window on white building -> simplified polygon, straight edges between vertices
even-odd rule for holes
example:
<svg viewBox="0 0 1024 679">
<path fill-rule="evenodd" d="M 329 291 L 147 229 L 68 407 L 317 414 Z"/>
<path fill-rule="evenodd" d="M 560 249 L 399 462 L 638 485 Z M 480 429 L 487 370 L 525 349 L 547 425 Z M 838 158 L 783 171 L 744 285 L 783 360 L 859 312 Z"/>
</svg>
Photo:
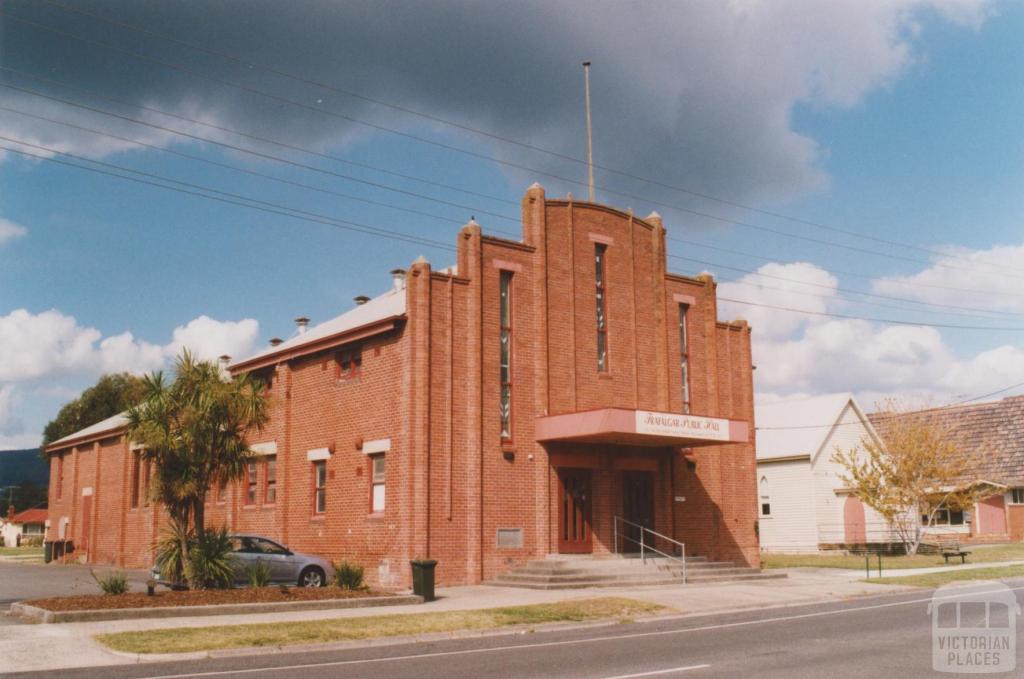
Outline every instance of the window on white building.
<svg viewBox="0 0 1024 679">
<path fill-rule="evenodd" d="M 759 483 L 760 511 L 761 516 L 766 517 L 771 515 L 770 498 L 767 477 L 762 476 Z"/>
</svg>

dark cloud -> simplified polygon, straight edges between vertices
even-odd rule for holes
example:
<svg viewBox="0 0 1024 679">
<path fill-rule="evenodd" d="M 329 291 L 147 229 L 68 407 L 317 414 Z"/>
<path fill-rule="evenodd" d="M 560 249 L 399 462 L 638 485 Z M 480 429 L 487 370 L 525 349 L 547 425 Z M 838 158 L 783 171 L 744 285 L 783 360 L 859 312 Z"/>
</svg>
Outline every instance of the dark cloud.
<svg viewBox="0 0 1024 679">
<path fill-rule="evenodd" d="M 984 18 L 985 2 L 933 0 L 727 2 L 382 2 L 178 1 L 97 0 L 73 5 L 341 87 L 577 157 L 583 156 L 582 59 L 592 59 L 596 160 L 600 164 L 740 201 L 779 200 L 824 186 L 829 179 L 820 164 L 825 149 L 791 127 L 791 111 L 796 104 L 849 107 L 868 91 L 898 76 L 913 57 L 914 18 L 924 11 L 936 11 L 948 20 L 971 28 Z M 432 134 L 447 128 L 382 107 L 268 74 L 38 2 L 12 0 L 2 5 L 0 58 L 6 66 L 65 80 L 134 102 L 177 111 L 239 129 L 324 148 L 375 133 L 369 129 L 89 45 L 13 20 L 11 14 L 327 109 L 416 133 Z M 454 144 L 559 174 L 584 177 L 579 165 L 455 131 Z M 90 139 L 2 114 L 0 129 L 96 155 L 121 150 L 123 145 Z M 694 204 L 693 197 L 599 172 L 599 182 L 676 203 Z M 26 96 L 0 90 L 0 100 L 54 112 L 62 107 L 29 102 Z M 583 193 L 581 188 L 539 178 L 553 190 Z M 149 131 L 146 141 L 167 144 L 168 136 Z M 516 183 L 538 179 L 527 172 L 512 172 Z M 4 80 L 38 86 L 5 73 Z M 619 205 L 637 201 L 605 195 Z M 113 125 L 138 137 L 139 129 Z M 78 120 L 97 118 L 76 112 Z"/>
</svg>

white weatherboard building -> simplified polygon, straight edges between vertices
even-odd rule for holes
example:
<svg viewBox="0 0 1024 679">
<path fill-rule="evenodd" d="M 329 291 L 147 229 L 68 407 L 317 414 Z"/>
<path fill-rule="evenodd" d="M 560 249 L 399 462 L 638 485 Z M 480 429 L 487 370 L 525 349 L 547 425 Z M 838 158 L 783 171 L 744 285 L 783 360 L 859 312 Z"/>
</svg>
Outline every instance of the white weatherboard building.
<svg viewBox="0 0 1024 679">
<path fill-rule="evenodd" d="M 757 469 L 759 505 L 759 533 L 761 549 L 768 552 L 805 552 L 828 548 L 893 542 L 893 537 L 886 521 L 850 492 L 843 480 L 844 468 L 831 460 L 837 449 L 848 450 L 857 447 L 866 436 L 878 442 L 879 437 L 863 411 L 849 393 L 755 405 Z"/>
</svg>

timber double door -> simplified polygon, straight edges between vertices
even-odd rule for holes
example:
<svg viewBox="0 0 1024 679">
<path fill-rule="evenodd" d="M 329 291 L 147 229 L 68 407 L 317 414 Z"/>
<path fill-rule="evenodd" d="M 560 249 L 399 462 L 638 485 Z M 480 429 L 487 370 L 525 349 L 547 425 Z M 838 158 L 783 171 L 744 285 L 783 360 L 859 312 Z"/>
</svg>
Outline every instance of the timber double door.
<svg viewBox="0 0 1024 679">
<path fill-rule="evenodd" d="M 558 470 L 559 503 L 558 548 L 559 553 L 592 553 L 592 473 L 590 469 L 563 468 Z"/>
<path fill-rule="evenodd" d="M 623 506 L 622 515 L 626 522 L 621 527 L 623 534 L 619 539 L 620 543 L 619 548 L 625 552 L 636 552 L 640 550 L 641 536 L 641 527 L 654 531 L 655 526 L 654 505 L 654 488 L 653 473 L 644 471 L 627 471 L 622 473 L 622 490 Z M 650 533 L 643 538 L 650 542 Z"/>
</svg>

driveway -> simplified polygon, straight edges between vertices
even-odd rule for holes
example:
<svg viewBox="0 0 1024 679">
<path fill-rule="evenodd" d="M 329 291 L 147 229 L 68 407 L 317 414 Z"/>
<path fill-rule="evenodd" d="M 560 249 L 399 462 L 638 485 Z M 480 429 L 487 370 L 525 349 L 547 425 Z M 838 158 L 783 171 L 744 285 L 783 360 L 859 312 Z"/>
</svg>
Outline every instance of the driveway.
<svg viewBox="0 0 1024 679">
<path fill-rule="evenodd" d="M 91 574 L 89 566 L 51 564 L 47 565 L 6 562 L 0 562 L 0 612 L 5 612 L 10 603 L 20 600 L 56 596 L 100 593 L 101 590 Z M 145 591 L 145 583 L 148 578 L 147 571 L 124 571 L 128 577 L 133 590 Z M 101 566 L 92 568 L 98 578 L 118 569 Z"/>
</svg>

